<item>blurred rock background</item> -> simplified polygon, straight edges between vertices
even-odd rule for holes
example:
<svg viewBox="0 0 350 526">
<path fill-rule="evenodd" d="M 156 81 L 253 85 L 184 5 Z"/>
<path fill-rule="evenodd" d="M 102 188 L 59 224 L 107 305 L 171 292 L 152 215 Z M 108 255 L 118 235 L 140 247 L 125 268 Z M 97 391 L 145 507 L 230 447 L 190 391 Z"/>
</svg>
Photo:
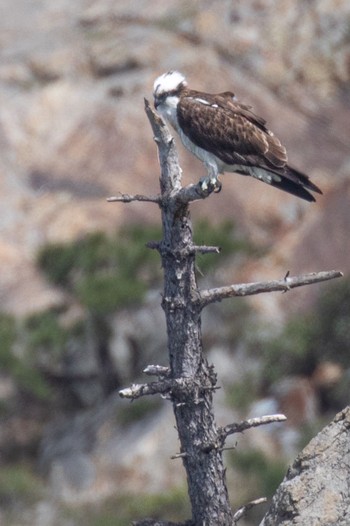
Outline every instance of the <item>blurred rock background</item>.
<svg viewBox="0 0 350 526">
<path fill-rule="evenodd" d="M 191 205 L 197 242 L 220 244 L 223 256 L 198 259 L 199 281 L 205 287 L 235 282 L 279 278 L 285 275 L 338 268 L 346 274 L 342 282 L 236 301 L 207 309 L 203 319 L 204 342 L 210 361 L 214 363 L 222 389 L 216 394 L 218 423 L 282 410 L 290 417 L 286 426 L 248 432 L 238 440 L 238 448 L 227 457 L 229 486 L 234 507 L 275 490 L 291 457 L 348 401 L 350 365 L 350 288 L 347 278 L 350 261 L 350 89 L 350 4 L 345 0 L 195 0 L 153 1 L 95 0 L 2 0 L 0 7 L 0 186 L 2 201 L 0 220 L 0 415 L 0 522 L 5 525 L 59 526 L 129 524 L 131 518 L 150 516 L 179 519 L 188 517 L 184 471 L 179 461 L 169 459 L 179 448 L 169 403 L 158 399 L 129 403 L 119 400 L 115 390 L 141 378 L 142 368 L 150 363 L 166 364 L 166 338 L 160 302 L 161 270 L 157 256 L 143 247 L 147 240 L 159 237 L 159 209 L 149 204 L 109 205 L 105 198 L 118 192 L 157 194 L 159 168 L 151 131 L 143 109 L 143 97 L 151 98 L 154 77 L 169 69 L 180 69 L 193 88 L 214 91 L 232 90 L 264 118 L 288 148 L 290 163 L 309 175 L 325 192 L 311 205 L 252 180 L 229 174 L 223 177 L 223 192 Z M 185 185 L 203 176 L 203 166 L 179 145 Z M 250 524 L 257 524 L 261 511 L 250 517 Z"/>
</svg>

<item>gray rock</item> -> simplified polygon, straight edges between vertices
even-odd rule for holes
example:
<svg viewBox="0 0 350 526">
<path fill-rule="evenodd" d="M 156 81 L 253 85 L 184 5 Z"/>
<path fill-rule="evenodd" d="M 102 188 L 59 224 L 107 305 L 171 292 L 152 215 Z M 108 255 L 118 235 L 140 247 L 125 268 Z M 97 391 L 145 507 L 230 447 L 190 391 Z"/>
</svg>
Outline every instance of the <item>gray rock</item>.
<svg viewBox="0 0 350 526">
<path fill-rule="evenodd" d="M 348 526 L 350 522 L 350 488 L 349 479 L 350 457 L 350 406 L 336 416 L 334 420 L 315 437 L 299 455 L 289 469 L 285 478 L 275 494 L 270 508 L 259 526 Z"/>
</svg>

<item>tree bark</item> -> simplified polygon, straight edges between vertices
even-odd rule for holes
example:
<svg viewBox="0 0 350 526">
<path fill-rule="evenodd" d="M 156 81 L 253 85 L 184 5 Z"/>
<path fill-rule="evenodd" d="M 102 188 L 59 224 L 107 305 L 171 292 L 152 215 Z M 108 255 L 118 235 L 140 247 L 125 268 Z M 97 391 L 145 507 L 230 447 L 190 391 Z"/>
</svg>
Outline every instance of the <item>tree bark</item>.
<svg viewBox="0 0 350 526">
<path fill-rule="evenodd" d="M 216 376 L 203 355 L 202 348 L 200 306 L 197 301 L 198 293 L 195 272 L 195 252 L 188 251 L 188 247 L 193 247 L 192 230 L 188 204 L 181 199 L 177 199 L 174 193 L 180 190 L 180 176 L 176 154 L 175 150 L 167 153 L 164 160 L 169 168 L 169 156 L 176 161 L 170 164 L 173 173 L 162 174 L 161 182 L 162 194 L 165 198 L 161 204 L 163 231 L 163 238 L 158 248 L 161 257 L 164 274 L 164 291 L 162 303 L 166 318 L 170 369 L 170 379 L 182 381 L 174 385 L 170 392 L 181 446 L 181 453 L 188 480 L 189 495 L 192 508 L 192 520 L 195 525 L 232 525 L 232 514 L 225 482 L 225 471 L 220 448 L 207 448 L 208 444 L 217 444 L 219 437 L 213 414 L 212 395 L 216 382 Z M 171 138 L 168 147 L 173 148 Z M 160 162 L 164 166 L 161 151 Z"/>
</svg>

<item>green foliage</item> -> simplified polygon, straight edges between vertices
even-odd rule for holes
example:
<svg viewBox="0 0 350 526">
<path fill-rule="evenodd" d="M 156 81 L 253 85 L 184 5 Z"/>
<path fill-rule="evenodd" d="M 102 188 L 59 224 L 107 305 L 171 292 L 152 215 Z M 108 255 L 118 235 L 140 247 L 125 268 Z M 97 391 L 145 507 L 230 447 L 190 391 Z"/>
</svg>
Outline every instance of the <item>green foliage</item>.
<svg viewBox="0 0 350 526">
<path fill-rule="evenodd" d="M 11 370 L 14 365 L 16 364 L 17 360 L 13 353 L 12 347 L 15 341 L 16 335 L 16 328 L 14 319 L 10 316 L 3 314 L 0 317 L 0 366 L 1 370 Z"/>
<path fill-rule="evenodd" d="M 160 228 L 141 226 L 124 227 L 117 235 L 109 236 L 103 233 L 94 233 L 68 244 L 51 244 L 42 248 L 38 255 L 37 260 L 39 266 L 53 284 L 62 288 L 85 308 L 85 314 L 79 322 L 69 327 L 61 319 L 67 307 L 38 313 L 25 320 L 21 328 L 17 327 L 7 319 L 0 319 L 0 336 L 3 342 L 0 352 L 0 365 L 8 368 L 20 387 L 41 398 L 49 397 L 48 386 L 40 373 L 40 367 L 48 368 L 56 367 L 61 371 L 62 361 L 66 355 L 68 349 L 82 349 L 92 337 L 97 350 L 107 346 L 110 333 L 108 321 L 108 315 L 118 309 L 141 301 L 149 285 L 159 277 L 161 267 L 158 253 L 144 247 L 147 241 L 161 237 Z M 19 337 L 21 352 L 18 358 L 12 353 L 15 339 Z"/>
<path fill-rule="evenodd" d="M 0 367 L 2 371 L 6 371 L 14 380 L 19 388 L 27 391 L 41 399 L 46 398 L 49 394 L 48 386 L 36 368 L 30 356 L 26 353 L 22 356 L 17 356 L 14 351 L 15 344 L 17 343 L 18 335 L 17 329 L 15 321 L 11 316 L 5 315 L 0 315 Z"/>
<path fill-rule="evenodd" d="M 12 371 L 13 376 L 17 384 L 21 389 L 26 391 L 37 398 L 41 400 L 45 400 L 47 402 L 51 397 L 51 391 L 49 386 L 40 372 L 35 366 L 35 364 L 29 364 L 25 362 L 21 362 L 18 360 L 15 366 Z"/>
<path fill-rule="evenodd" d="M 55 243 L 46 246 L 40 250 L 37 259 L 39 267 L 44 270 L 49 280 L 56 285 L 67 286 L 69 282 L 69 275 L 74 266 L 74 254 L 71 246 Z"/>
<path fill-rule="evenodd" d="M 11 369 L 23 386 L 41 397 L 47 396 L 47 387 L 36 369 L 39 365 L 54 364 L 59 367 L 68 348 L 83 348 L 87 343 L 87 339 L 93 337 L 95 345 L 100 348 L 108 346 L 109 331 L 108 316 L 119 309 L 131 306 L 142 301 L 148 287 L 160 280 L 161 274 L 161 264 L 158 252 L 145 248 L 146 242 L 161 239 L 161 230 L 158 226 L 128 225 L 114 235 L 108 235 L 104 233 L 92 233 L 79 240 L 66 244 L 51 244 L 42 248 L 37 259 L 39 266 L 53 284 L 62 288 L 85 308 L 85 316 L 80 325 L 80 332 L 75 326 L 69 327 L 63 326 L 60 319 L 62 311 L 54 310 L 39 313 L 27 319 L 24 327 L 25 337 L 23 357 Z M 227 221 L 214 226 L 204 219 L 195 226 L 195 243 L 220 246 L 223 258 L 237 251 L 245 252 L 251 249 L 246 242 L 238 239 L 232 222 Z M 200 266 L 205 270 L 220 263 L 218 255 L 201 255 Z M 134 409 L 128 412 L 130 418 L 136 418 Z M 6 354 L 3 350 L 3 355 L 12 360 L 12 352 Z M 139 405 L 141 413 L 146 409 Z M 76 346 L 70 345 L 74 339 Z M 21 369 L 21 363 L 26 364 Z"/>
<path fill-rule="evenodd" d="M 80 301 L 84 305 L 92 312 L 99 315 L 104 315 L 117 310 L 118 308 L 133 304 L 142 299 L 146 289 L 143 283 L 137 280 L 129 280 L 119 276 L 113 277 L 102 275 L 97 275 L 84 278 L 80 281 L 76 288 L 76 294 Z"/>
<path fill-rule="evenodd" d="M 154 226 L 135 225 L 122 228 L 116 236 L 108 236 L 103 233 L 94 233 L 70 244 L 54 244 L 44 247 L 38 255 L 38 265 L 54 284 L 65 288 L 75 295 L 87 308 L 102 314 L 106 314 L 126 305 L 142 300 L 147 287 L 159 280 L 161 267 L 159 257 L 156 251 L 144 248 L 148 241 L 161 238 L 161 230 Z M 220 246 L 224 258 L 235 252 L 248 252 L 253 248 L 245 241 L 237 238 L 233 224 L 230 220 L 214 226 L 207 219 L 196 223 L 194 240 L 196 244 Z M 199 256 L 199 266 L 204 272 L 220 263 L 220 258 L 214 254 Z"/>
<path fill-rule="evenodd" d="M 29 351 L 33 359 L 33 364 L 46 363 L 48 355 L 59 366 L 72 339 L 76 340 L 76 348 L 80 348 L 86 344 L 87 338 L 94 337 L 94 344 L 99 348 L 108 347 L 109 329 L 109 315 L 121 308 L 129 307 L 142 301 L 147 289 L 161 279 L 161 262 L 157 251 L 145 248 L 147 242 L 161 239 L 162 231 L 158 226 L 127 225 L 114 235 L 108 235 L 104 233 L 92 233 L 79 240 L 66 244 L 53 244 L 43 247 L 38 256 L 38 265 L 52 283 L 64 289 L 85 308 L 85 319 L 81 321 L 84 327 L 78 336 L 74 334 L 74 328 L 63 327 L 60 321 L 60 312 L 56 310 L 39 314 L 29 319 L 26 324 Z M 195 228 L 195 242 L 221 246 L 224 258 L 236 251 L 246 251 L 250 249 L 246 242 L 237 239 L 233 223 L 228 221 L 212 226 L 208 220 L 198 222 Z M 220 263 L 218 255 L 204 255 L 199 263 L 204 270 Z M 129 418 L 137 418 L 132 409 L 129 413 Z"/>
<path fill-rule="evenodd" d="M 21 386 L 39 398 L 45 400 L 50 399 L 52 394 L 49 385 L 45 380 L 39 369 L 40 362 L 49 360 L 51 365 L 60 363 L 68 337 L 68 331 L 63 328 L 59 322 L 59 311 L 55 309 L 34 314 L 27 318 L 21 331 L 24 336 L 24 352 L 20 362 L 22 367 L 26 368 L 20 372 L 17 372 L 16 376 L 19 380 Z M 45 357 L 44 361 L 41 357 Z"/>
<path fill-rule="evenodd" d="M 248 302 L 242 301 L 224 301 L 209 307 L 213 313 L 215 308 L 215 314 L 221 321 L 223 329 L 221 333 L 215 334 L 215 339 L 217 342 L 220 337 L 224 344 L 228 344 L 233 348 L 237 346 L 242 341 L 247 341 L 247 339 L 251 333 L 251 327 L 255 324 L 252 318 L 254 314 Z"/>
<path fill-rule="evenodd" d="M 254 375 L 250 374 L 246 374 L 241 378 L 239 382 L 235 382 L 225 387 L 225 396 L 227 405 L 236 409 L 239 411 L 245 412 L 249 407 L 253 401 L 257 398 L 258 394 L 258 383 L 257 379 Z"/>
<path fill-rule="evenodd" d="M 2 466 L 0 470 L 0 501 L 4 507 L 15 505 L 18 506 L 18 502 L 29 504 L 36 502 L 40 497 L 43 491 L 43 486 L 40 480 L 26 464 L 14 464 L 7 466 Z"/>
<path fill-rule="evenodd" d="M 160 228 L 139 226 L 133 226 L 121 230 L 117 236 L 109 237 L 103 233 L 94 233 L 70 244 L 60 244 L 48 245 L 41 250 L 38 256 L 38 264 L 52 282 L 67 289 L 76 296 L 87 309 L 100 315 L 104 315 L 114 311 L 119 308 L 142 300 L 146 290 L 146 286 L 159 277 L 160 265 L 158 255 L 145 247 L 145 243 L 154 237 L 160 237 Z"/>
<path fill-rule="evenodd" d="M 201 272 L 206 272 L 221 264 L 223 259 L 236 252 L 249 253 L 253 250 L 253 246 L 246 241 L 237 237 L 234 224 L 233 222 L 229 220 L 221 222 L 220 224 L 214 225 L 207 219 L 202 219 L 194 225 L 194 243 L 198 245 L 215 246 L 219 247 L 221 250 L 220 255 L 212 254 L 198 255 L 197 262 Z"/>
<path fill-rule="evenodd" d="M 68 335 L 59 322 L 59 312 L 56 310 L 48 310 L 31 316 L 27 319 L 25 324 L 28 348 L 32 352 L 36 352 L 40 349 L 44 349 L 44 351 L 50 350 L 50 356 L 52 360 L 56 357 L 60 357 L 62 353 L 62 349 L 66 343 Z"/>
<path fill-rule="evenodd" d="M 279 337 L 265 343 L 263 347 L 264 379 L 269 384 L 286 375 L 311 375 L 319 363 L 326 361 L 338 362 L 345 370 L 350 369 L 350 280 L 343 280 L 338 284 L 329 286 L 320 298 L 312 313 L 296 317 L 289 322 Z M 348 401 L 348 394 L 350 379 L 346 376 L 333 387 L 323 394 L 325 407 L 342 408 Z"/>
<path fill-rule="evenodd" d="M 166 517 L 167 520 L 180 521 L 190 518 L 190 510 L 186 488 L 182 487 L 158 494 L 150 494 L 126 495 L 115 498 L 110 498 L 105 501 L 102 506 L 85 507 L 68 513 L 85 526 L 129 526 L 132 520 L 138 520 L 147 517 L 158 519 Z"/>
<path fill-rule="evenodd" d="M 340 283 L 328 287 L 319 302 L 316 310 L 315 315 L 317 321 L 314 325 L 314 331 L 312 335 L 315 339 L 314 346 L 314 354 L 330 360 L 336 361 L 347 368 L 350 367 L 350 280 L 342 279 Z"/>
<path fill-rule="evenodd" d="M 150 279 L 159 279 L 161 267 L 158 252 L 144 247 L 149 241 L 160 240 L 162 233 L 160 227 L 156 225 L 134 225 L 121 230 L 118 237 L 120 238 L 120 264 L 123 272 L 130 273 L 138 273 L 141 269 L 144 273 L 143 267 L 146 266 L 148 270 L 148 275 Z"/>
<path fill-rule="evenodd" d="M 249 490 L 249 494 L 247 498 L 253 498 L 257 495 L 263 495 L 270 498 L 275 492 L 277 487 L 281 483 L 286 472 L 286 463 L 280 459 L 275 460 L 267 457 L 259 450 L 251 449 L 244 451 L 234 451 L 231 456 L 231 463 L 236 469 L 242 473 L 246 480 L 246 485 Z"/>
<path fill-rule="evenodd" d="M 156 519 L 167 517 L 168 520 L 177 521 L 183 521 L 191 516 L 186 486 L 176 488 L 156 494 L 127 494 L 116 497 L 110 497 L 102 502 L 89 505 L 68 507 L 63 505 L 58 507 L 57 524 L 61 523 L 84 524 L 84 526 L 129 526 L 132 520 L 140 520 L 150 516 Z M 20 512 L 23 506 L 32 506 L 45 496 L 45 489 L 42 480 L 36 476 L 30 467 L 24 464 L 18 464 L 9 466 L 2 466 L 0 470 L 0 500 L 4 514 L 4 524 L 22 523 Z"/>
<path fill-rule="evenodd" d="M 160 399 L 150 398 L 142 398 L 137 401 L 137 403 L 131 403 L 127 405 L 124 405 L 122 409 L 118 413 L 118 423 L 122 425 L 127 425 L 142 419 L 146 416 L 151 414 L 158 410 L 160 406 Z"/>
<path fill-rule="evenodd" d="M 130 499 L 130 496 L 126 498 L 120 499 L 119 505 L 125 510 L 124 513 L 131 518 L 138 519 L 146 517 L 152 517 L 156 519 L 167 517 L 167 520 L 179 521 L 189 517 L 190 513 L 186 487 L 181 488 L 177 488 L 170 491 L 157 494 L 147 494 L 136 496 Z"/>
<path fill-rule="evenodd" d="M 290 321 L 281 335 L 273 340 L 265 343 L 263 347 L 264 364 L 263 377 L 268 383 L 272 383 L 286 375 L 306 375 L 311 374 L 316 364 L 315 348 L 314 348 L 316 332 L 315 321 L 314 316 L 297 318 Z"/>
</svg>

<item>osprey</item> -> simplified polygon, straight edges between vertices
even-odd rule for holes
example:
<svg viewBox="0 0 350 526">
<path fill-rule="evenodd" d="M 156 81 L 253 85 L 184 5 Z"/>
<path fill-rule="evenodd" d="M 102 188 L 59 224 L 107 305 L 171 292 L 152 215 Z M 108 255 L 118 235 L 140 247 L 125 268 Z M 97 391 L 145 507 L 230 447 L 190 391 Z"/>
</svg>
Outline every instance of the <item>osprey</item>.
<svg viewBox="0 0 350 526">
<path fill-rule="evenodd" d="M 279 140 L 266 126 L 266 121 L 252 112 L 251 107 L 239 102 L 231 91 L 215 94 L 210 94 L 188 89 L 185 77 L 177 71 L 170 71 L 156 78 L 154 85 L 154 104 L 159 113 L 169 122 L 179 135 L 184 146 L 205 164 L 209 175 L 201 180 L 202 190 L 213 189 L 217 192 L 222 188 L 217 176 L 225 172 L 234 172 L 244 175 L 248 175 L 310 202 L 316 200 L 310 192 L 322 193 L 320 189 L 304 174 L 289 166 L 286 150 Z"/>
</svg>

